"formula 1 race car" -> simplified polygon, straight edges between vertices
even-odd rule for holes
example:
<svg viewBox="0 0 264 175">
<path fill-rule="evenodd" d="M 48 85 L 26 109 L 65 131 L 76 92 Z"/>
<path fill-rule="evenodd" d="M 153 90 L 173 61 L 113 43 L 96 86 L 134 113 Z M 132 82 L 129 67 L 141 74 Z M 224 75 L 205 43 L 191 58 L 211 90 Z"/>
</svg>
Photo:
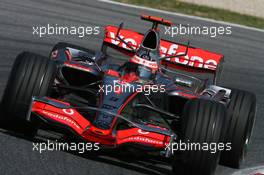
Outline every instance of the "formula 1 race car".
<svg viewBox="0 0 264 175">
<path fill-rule="evenodd" d="M 59 43 L 55 45 L 48 58 L 29 52 L 23 52 L 17 56 L 6 87 L 2 101 L 5 114 L 2 119 L 11 122 L 25 122 L 27 127 L 31 129 L 29 134 L 34 135 L 40 126 L 47 125 L 63 133 L 69 132 L 87 142 L 100 143 L 101 147 L 106 149 L 133 148 L 145 151 L 146 154 L 155 154 L 171 160 L 174 174 L 198 174 L 209 175 L 214 174 L 216 167 L 219 162 L 223 165 L 238 168 L 245 155 L 253 127 L 256 111 L 256 99 L 255 94 L 241 90 L 221 87 L 217 85 L 222 69 L 223 55 L 190 46 L 189 43 L 182 44 L 160 39 L 158 25 L 172 26 L 171 22 L 162 18 L 142 15 L 141 19 L 152 22 L 152 27 L 144 34 L 123 28 L 123 22 L 119 27 L 111 26 L 105 26 L 105 35 L 101 49 L 95 53 L 85 48 L 66 43 Z M 108 47 L 116 50 L 128 58 L 123 64 L 115 63 L 114 58 L 108 55 L 107 51 Z M 197 147 L 191 149 L 187 146 L 185 150 L 177 149 L 176 145 L 182 143 Z M 210 149 L 214 145 L 218 145 L 216 151 L 212 153 Z M 207 145 L 207 150 L 200 146 Z"/>
</svg>

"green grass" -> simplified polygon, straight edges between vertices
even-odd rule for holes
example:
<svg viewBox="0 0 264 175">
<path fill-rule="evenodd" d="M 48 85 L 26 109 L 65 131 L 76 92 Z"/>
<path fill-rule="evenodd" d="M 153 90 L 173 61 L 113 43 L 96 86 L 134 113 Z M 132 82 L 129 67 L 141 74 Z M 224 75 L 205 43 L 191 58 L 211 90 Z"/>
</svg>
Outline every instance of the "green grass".
<svg viewBox="0 0 264 175">
<path fill-rule="evenodd" d="M 233 12 L 226 10 L 208 7 L 206 6 L 196 5 L 188 3 L 180 2 L 176 0 L 115 0 L 115 1 L 132 4 L 160 9 L 164 10 L 177 12 L 181 13 L 186 14 L 203 17 L 234 23 L 258 28 L 263 29 L 264 29 L 264 19 L 262 18 L 246 15 L 241 14 L 234 12 Z"/>
</svg>

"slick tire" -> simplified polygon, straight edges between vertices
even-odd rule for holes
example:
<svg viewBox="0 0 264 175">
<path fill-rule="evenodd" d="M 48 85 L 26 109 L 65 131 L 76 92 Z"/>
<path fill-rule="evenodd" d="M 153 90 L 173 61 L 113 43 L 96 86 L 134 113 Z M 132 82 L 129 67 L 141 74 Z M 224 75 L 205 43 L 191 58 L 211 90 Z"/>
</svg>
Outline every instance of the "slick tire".
<svg viewBox="0 0 264 175">
<path fill-rule="evenodd" d="M 182 127 L 181 142 L 188 144 L 188 143 L 201 144 L 199 145 L 208 144 L 206 145 L 217 144 L 223 142 L 224 137 L 224 133 L 226 120 L 226 107 L 218 102 L 210 101 L 203 99 L 198 99 L 194 100 L 191 100 L 187 102 L 184 108 L 182 119 Z M 210 175 L 214 174 L 216 168 L 219 160 L 220 154 L 220 150 L 212 150 L 192 149 L 180 151 L 180 155 L 175 155 L 175 159 L 173 162 L 173 170 L 174 174 L 185 175 L 195 175 L 197 174 Z M 181 156 L 181 159 L 178 159 L 177 156 Z"/>
<path fill-rule="evenodd" d="M 221 153 L 220 164 L 234 168 L 239 168 L 242 161 L 245 157 L 250 139 L 252 134 L 253 127 L 256 115 L 256 96 L 252 93 L 243 90 L 231 89 L 231 95 L 230 102 L 228 106 L 228 115 L 230 120 L 228 129 L 227 130 L 227 134 L 225 139 L 225 143 L 231 143 L 231 151 L 225 151 Z"/>
<path fill-rule="evenodd" d="M 25 124 L 26 127 L 25 132 L 31 131 L 29 124 L 25 121 L 29 110 L 31 101 L 33 96 L 37 96 L 39 97 L 48 95 L 55 77 L 56 71 L 57 70 L 56 65 L 54 62 L 43 56 L 28 52 L 21 52 L 17 57 L 12 68 L 6 88 L 4 92 L 2 102 L 2 106 L 4 113 L 1 120 L 5 121 Z"/>
</svg>

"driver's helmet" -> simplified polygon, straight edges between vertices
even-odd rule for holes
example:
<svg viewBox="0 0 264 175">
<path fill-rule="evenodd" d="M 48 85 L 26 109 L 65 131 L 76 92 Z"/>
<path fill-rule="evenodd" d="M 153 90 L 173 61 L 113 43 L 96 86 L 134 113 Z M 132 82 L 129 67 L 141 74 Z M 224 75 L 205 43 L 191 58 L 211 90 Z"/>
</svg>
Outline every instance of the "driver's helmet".
<svg viewBox="0 0 264 175">
<path fill-rule="evenodd" d="M 135 71 L 135 72 L 140 79 L 149 80 L 154 78 L 156 73 L 158 69 L 158 65 L 156 61 L 153 61 L 149 59 L 139 57 L 138 55 L 134 55 L 134 56 L 130 58 L 129 65 L 129 71 Z"/>
</svg>

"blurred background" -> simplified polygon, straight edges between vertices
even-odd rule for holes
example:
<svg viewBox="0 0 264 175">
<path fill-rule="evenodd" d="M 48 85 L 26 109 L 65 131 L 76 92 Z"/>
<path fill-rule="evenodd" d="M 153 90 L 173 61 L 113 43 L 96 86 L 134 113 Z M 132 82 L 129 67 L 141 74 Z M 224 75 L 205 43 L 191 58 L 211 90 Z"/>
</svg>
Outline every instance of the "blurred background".
<svg viewBox="0 0 264 175">
<path fill-rule="evenodd" d="M 114 0 L 116 1 L 144 6 L 165 10 L 201 17 L 202 17 L 239 24 L 259 28 L 264 30 L 264 1 L 262 0 L 202 0 Z"/>
</svg>

